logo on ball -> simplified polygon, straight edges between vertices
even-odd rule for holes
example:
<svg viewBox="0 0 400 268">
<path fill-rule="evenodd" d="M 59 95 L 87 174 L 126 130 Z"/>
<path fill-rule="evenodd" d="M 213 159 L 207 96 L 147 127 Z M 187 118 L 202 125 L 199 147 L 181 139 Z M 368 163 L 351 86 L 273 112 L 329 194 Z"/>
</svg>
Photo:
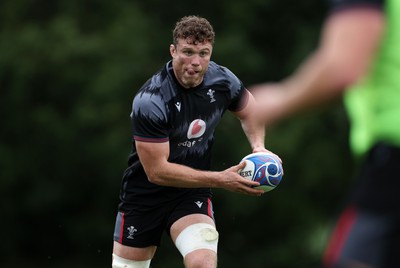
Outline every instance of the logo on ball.
<svg viewBox="0 0 400 268">
<path fill-rule="evenodd" d="M 243 158 L 241 162 L 246 161 L 246 166 L 238 173 L 243 177 L 247 179 L 255 181 L 260 183 L 260 186 L 255 188 L 260 188 L 265 191 L 269 191 L 273 189 L 278 186 L 281 181 L 283 174 L 283 168 L 279 159 L 275 156 L 269 153 L 263 152 L 259 152 L 248 155 Z"/>
</svg>

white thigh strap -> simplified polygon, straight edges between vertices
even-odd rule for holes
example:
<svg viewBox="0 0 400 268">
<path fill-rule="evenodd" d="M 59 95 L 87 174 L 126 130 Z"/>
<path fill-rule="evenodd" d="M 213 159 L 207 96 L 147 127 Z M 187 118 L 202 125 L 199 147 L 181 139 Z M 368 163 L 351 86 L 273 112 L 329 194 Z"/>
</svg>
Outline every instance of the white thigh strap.
<svg viewBox="0 0 400 268">
<path fill-rule="evenodd" d="M 195 250 L 200 249 L 208 249 L 213 251 L 217 253 L 218 239 L 219 235 L 216 229 L 213 225 L 205 223 L 196 223 L 198 224 L 193 224 L 185 228 L 178 236 L 175 242 L 176 246 L 180 252 L 183 257 L 185 257 L 189 253 Z"/>
<path fill-rule="evenodd" d="M 112 268 L 149 268 L 150 266 L 151 258 L 150 260 L 142 261 L 137 261 L 125 259 L 113 254 Z"/>
</svg>

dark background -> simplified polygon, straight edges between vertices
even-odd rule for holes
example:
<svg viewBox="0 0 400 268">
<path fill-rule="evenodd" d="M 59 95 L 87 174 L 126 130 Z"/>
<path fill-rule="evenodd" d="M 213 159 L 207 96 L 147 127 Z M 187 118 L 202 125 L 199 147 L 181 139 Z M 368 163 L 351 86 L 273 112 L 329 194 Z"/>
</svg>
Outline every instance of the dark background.
<svg viewBox="0 0 400 268">
<path fill-rule="evenodd" d="M 317 45 L 320 27 L 327 10 L 322 0 L 309 0 L 185 1 L 71 0 L 1 0 L 0 5 L 0 212 L 0 267 L 58 267 L 92 268 L 111 267 L 112 236 L 122 173 L 126 166 L 131 140 L 129 115 L 133 96 L 140 86 L 170 58 L 169 48 L 174 23 L 184 15 L 202 15 L 211 21 L 217 34 L 212 60 L 229 68 L 247 85 L 264 81 L 280 80 L 292 72 L 305 56 Z M 346 116 L 340 102 L 313 113 L 301 114 L 268 130 L 266 146 L 283 158 L 285 175 L 279 187 L 260 198 L 249 197 L 218 189 L 214 191 L 214 210 L 220 234 L 219 267 L 286 268 L 308 268 L 317 267 L 335 216 L 351 183 L 352 163 L 347 147 L 347 127 Z M 235 164 L 251 150 L 237 120 L 228 113 L 217 130 L 213 170 L 221 170 Z M 181 256 L 166 236 L 152 263 L 152 267 L 183 267 Z"/>
</svg>

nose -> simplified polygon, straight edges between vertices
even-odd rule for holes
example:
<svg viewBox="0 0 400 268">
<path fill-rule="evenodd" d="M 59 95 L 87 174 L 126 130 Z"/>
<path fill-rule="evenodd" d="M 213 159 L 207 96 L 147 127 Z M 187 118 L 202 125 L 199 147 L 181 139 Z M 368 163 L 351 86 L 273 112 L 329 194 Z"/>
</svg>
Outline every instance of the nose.
<svg viewBox="0 0 400 268">
<path fill-rule="evenodd" d="M 199 55 L 195 55 L 192 57 L 191 64 L 195 66 L 201 65 L 200 64 L 200 57 Z"/>
</svg>

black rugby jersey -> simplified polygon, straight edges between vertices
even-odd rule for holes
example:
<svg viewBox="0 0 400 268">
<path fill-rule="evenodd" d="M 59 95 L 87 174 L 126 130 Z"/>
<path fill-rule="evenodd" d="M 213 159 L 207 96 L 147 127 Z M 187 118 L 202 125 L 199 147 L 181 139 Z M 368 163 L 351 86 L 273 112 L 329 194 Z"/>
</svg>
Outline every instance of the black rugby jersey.
<svg viewBox="0 0 400 268">
<path fill-rule="evenodd" d="M 331 12 L 333 12 L 348 8 L 360 6 L 368 6 L 372 7 L 381 8 L 385 2 L 385 0 L 329 0 L 330 5 L 331 9 Z"/>
<path fill-rule="evenodd" d="M 170 147 L 169 161 L 202 170 L 208 170 L 211 165 L 210 161 L 215 129 L 226 110 L 239 111 L 246 102 L 249 94 L 241 82 L 230 70 L 211 61 L 202 83 L 195 88 L 185 89 L 178 82 L 172 70 L 172 61 L 169 61 L 163 69 L 154 75 L 143 85 L 134 98 L 131 115 L 133 139 L 138 141 L 153 142 L 164 142 L 169 141 Z M 159 186 L 149 182 L 137 155 L 135 146 L 133 141 L 133 148 L 128 161 L 129 166 L 124 174 L 121 192 L 121 201 L 126 204 L 134 203 L 147 196 L 153 196 L 153 200 L 173 198 L 194 189 L 189 189 Z M 198 189 L 202 191 L 211 194 L 211 189 Z"/>
</svg>

